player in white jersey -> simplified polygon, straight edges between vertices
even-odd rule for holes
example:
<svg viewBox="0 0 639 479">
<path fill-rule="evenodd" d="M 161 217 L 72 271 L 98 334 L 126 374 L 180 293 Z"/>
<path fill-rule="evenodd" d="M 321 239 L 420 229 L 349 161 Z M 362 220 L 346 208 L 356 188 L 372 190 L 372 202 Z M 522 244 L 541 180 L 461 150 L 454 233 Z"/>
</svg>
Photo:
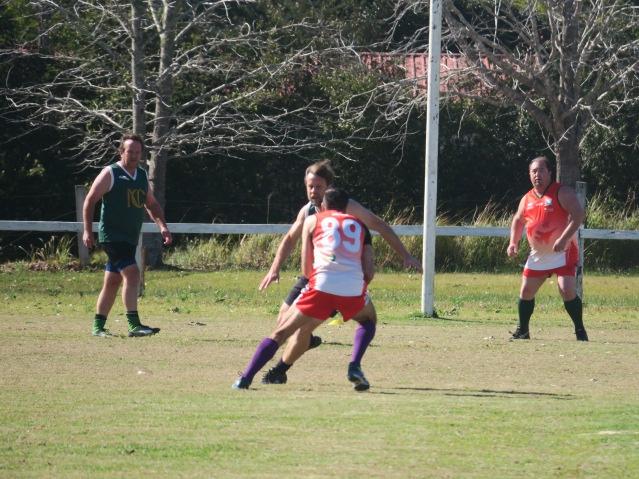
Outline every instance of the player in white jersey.
<svg viewBox="0 0 639 479">
<path fill-rule="evenodd" d="M 265 290 L 270 283 L 279 281 L 279 275 L 281 267 L 293 250 L 296 243 L 301 236 L 303 225 L 308 217 L 318 212 L 326 189 L 332 186 L 335 174 L 328 160 L 324 160 L 315 163 L 308 167 L 305 173 L 304 182 L 309 203 L 301 208 L 293 224 L 282 240 L 269 271 L 260 283 L 259 290 Z M 357 202 L 351 198 L 348 202 L 345 212 L 358 218 L 370 229 L 378 232 L 383 239 L 398 253 L 403 260 L 404 266 L 421 271 L 421 266 L 418 260 L 409 253 L 393 230 L 387 223 Z M 262 384 L 283 384 L 287 382 L 287 371 L 305 352 L 310 347 L 315 347 L 322 343 L 318 336 L 306 335 L 301 331 L 297 331 L 290 339 L 278 363 L 262 376 Z M 281 306 L 278 318 L 278 325 L 282 325 L 288 316 L 289 310 L 309 280 L 305 276 L 301 276 Z M 368 244 L 364 251 L 364 255 L 373 255 L 371 240 L 369 235 Z M 369 296 L 366 301 L 375 312 Z"/>
<path fill-rule="evenodd" d="M 342 190 L 330 188 L 324 194 L 323 212 L 309 217 L 304 222 L 302 233 L 302 272 L 310 280 L 284 322 L 278 326 L 273 333 L 259 344 L 252 359 L 245 370 L 233 385 L 234 389 L 248 389 L 255 375 L 274 355 L 281 344 L 299 329 L 308 335 L 336 310 L 340 312 L 345 320 L 354 319 L 361 324 L 355 334 L 352 359 L 348 369 L 347 377 L 358 391 L 368 390 L 369 384 L 361 369 L 360 362 L 368 346 L 374 337 L 376 328 L 376 321 L 372 305 L 366 305 L 365 295 L 366 287 L 364 277 L 369 274 L 368 268 L 372 268 L 372 261 L 364 261 L 364 225 L 356 217 L 343 213 L 348 203 L 348 195 Z"/>
</svg>

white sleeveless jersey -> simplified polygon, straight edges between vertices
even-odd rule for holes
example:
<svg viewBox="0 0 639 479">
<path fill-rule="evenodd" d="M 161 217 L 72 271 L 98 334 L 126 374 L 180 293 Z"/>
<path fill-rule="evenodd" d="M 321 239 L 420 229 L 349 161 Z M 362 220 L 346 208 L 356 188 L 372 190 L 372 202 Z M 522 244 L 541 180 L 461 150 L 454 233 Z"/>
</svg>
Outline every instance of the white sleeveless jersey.
<svg viewBox="0 0 639 479">
<path fill-rule="evenodd" d="M 317 222 L 312 235 L 312 241 L 314 246 L 313 269 L 309 282 L 310 287 L 316 290 L 340 296 L 350 297 L 362 295 L 365 289 L 362 266 L 362 257 L 365 229 L 362 223 L 354 216 L 332 210 L 316 214 Z"/>
</svg>

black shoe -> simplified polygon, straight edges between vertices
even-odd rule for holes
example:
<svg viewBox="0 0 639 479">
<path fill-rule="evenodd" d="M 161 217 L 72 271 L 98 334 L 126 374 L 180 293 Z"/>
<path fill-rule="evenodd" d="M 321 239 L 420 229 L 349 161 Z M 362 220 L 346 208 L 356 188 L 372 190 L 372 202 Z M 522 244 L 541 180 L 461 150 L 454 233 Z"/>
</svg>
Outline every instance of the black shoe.
<svg viewBox="0 0 639 479">
<path fill-rule="evenodd" d="M 156 334 L 160 331 L 160 328 L 155 328 L 144 325 L 140 325 L 128 331 L 128 337 L 143 337 L 150 336 Z"/>
<path fill-rule="evenodd" d="M 232 389 L 249 389 L 249 387 L 251 383 L 251 381 L 246 378 L 242 376 L 241 376 L 232 384 Z"/>
<path fill-rule="evenodd" d="M 261 381 L 262 384 L 285 384 L 287 381 L 287 376 L 285 372 L 280 372 L 275 369 L 277 368 L 272 368 L 264 374 Z"/>
<path fill-rule="evenodd" d="M 347 378 L 353 385 L 354 389 L 357 391 L 364 391 L 369 389 L 370 385 L 363 373 L 360 366 L 350 363 L 348 369 Z"/>
<path fill-rule="evenodd" d="M 309 349 L 308 347 L 309 350 L 312 349 L 319 347 L 322 343 L 322 341 L 321 337 L 313 335 L 310 336 Z"/>
<path fill-rule="evenodd" d="M 580 329 L 575 331 L 577 341 L 589 341 L 589 339 L 587 333 L 585 329 Z"/>
<path fill-rule="evenodd" d="M 530 339 L 530 336 L 529 331 L 523 331 L 520 327 L 516 327 L 518 328 L 512 333 L 511 340 L 526 339 Z"/>
</svg>

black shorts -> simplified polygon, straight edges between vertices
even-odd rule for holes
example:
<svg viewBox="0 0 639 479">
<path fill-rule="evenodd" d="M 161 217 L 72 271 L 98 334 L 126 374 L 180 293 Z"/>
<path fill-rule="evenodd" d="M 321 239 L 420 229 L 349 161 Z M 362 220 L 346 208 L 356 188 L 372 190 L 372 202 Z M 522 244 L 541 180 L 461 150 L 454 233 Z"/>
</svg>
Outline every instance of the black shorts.
<svg viewBox="0 0 639 479">
<path fill-rule="evenodd" d="M 105 269 L 110 272 L 118 273 L 125 268 L 136 263 L 135 255 L 137 246 L 126 242 L 109 242 L 107 243 L 101 243 L 101 245 L 107 255 L 108 259 Z"/>
<path fill-rule="evenodd" d="M 308 283 L 308 278 L 303 276 L 299 276 L 295 284 L 284 301 L 288 306 L 292 305 L 300 294 L 302 290 Z"/>
</svg>

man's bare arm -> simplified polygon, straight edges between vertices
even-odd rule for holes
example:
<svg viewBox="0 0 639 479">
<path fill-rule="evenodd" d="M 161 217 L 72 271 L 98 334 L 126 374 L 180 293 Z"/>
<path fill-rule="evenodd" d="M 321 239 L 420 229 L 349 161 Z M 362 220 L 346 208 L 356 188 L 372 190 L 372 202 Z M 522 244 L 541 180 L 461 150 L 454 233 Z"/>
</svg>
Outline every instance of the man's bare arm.
<svg viewBox="0 0 639 479">
<path fill-rule="evenodd" d="M 316 224 L 317 220 L 315 216 L 310 216 L 305 221 L 303 225 L 302 238 L 301 265 L 302 274 L 307 278 L 310 278 L 313 266 L 313 251 L 312 234 Z"/>
<path fill-rule="evenodd" d="M 362 265 L 364 280 L 368 285 L 373 280 L 375 272 L 374 259 L 374 252 L 371 244 L 366 244 L 363 246 L 362 261 Z"/>
<path fill-rule="evenodd" d="M 398 236 L 388 224 L 369 210 L 354 200 L 350 199 L 347 207 L 346 212 L 356 217 L 360 220 L 371 230 L 377 231 L 384 239 L 397 253 L 402 259 L 404 267 L 412 268 L 418 271 L 422 270 L 421 263 L 408 252 Z"/>
<path fill-rule="evenodd" d="M 507 249 L 507 254 L 509 257 L 513 257 L 517 255 L 519 251 L 519 243 L 521 239 L 525 222 L 524 218 L 525 196 L 520 201 L 517 212 L 515 214 L 511 223 L 510 232 L 510 240 Z"/>
<path fill-rule="evenodd" d="M 155 197 L 150 186 L 146 194 L 145 207 L 150 217 L 158 226 L 163 239 L 163 244 L 168 245 L 172 243 L 172 236 L 166 224 L 164 214 L 161 206 Z"/>
<path fill-rule="evenodd" d="M 273 282 L 278 282 L 281 268 L 283 264 L 290 255 L 294 248 L 297 242 L 301 236 L 306 214 L 305 211 L 307 207 L 305 205 L 299 212 L 295 221 L 279 244 L 274 260 L 268 272 L 262 280 L 259 286 L 259 290 L 264 290 Z"/>
<path fill-rule="evenodd" d="M 575 192 L 572 188 L 563 185 L 558 192 L 558 196 L 560 204 L 570 215 L 568 224 L 553 246 L 553 250 L 557 252 L 565 250 L 569 241 L 577 231 L 585 219 L 585 212 Z"/>
<path fill-rule="evenodd" d="M 104 168 L 95 179 L 85 199 L 83 206 L 83 243 L 87 248 L 91 248 L 95 245 L 95 241 L 93 233 L 93 221 L 96 205 L 101 199 L 111 188 L 111 175 L 108 168 Z"/>
</svg>

